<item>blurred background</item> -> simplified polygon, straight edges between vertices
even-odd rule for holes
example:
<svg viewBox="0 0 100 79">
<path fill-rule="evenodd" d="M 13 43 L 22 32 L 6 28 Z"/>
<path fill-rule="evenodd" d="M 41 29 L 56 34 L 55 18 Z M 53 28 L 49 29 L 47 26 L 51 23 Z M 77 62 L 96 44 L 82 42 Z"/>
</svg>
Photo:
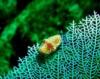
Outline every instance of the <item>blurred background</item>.
<svg viewBox="0 0 100 79">
<path fill-rule="evenodd" d="M 18 57 L 25 57 L 23 56 L 27 55 L 27 46 L 32 46 L 33 44 L 40 43 L 45 38 L 58 33 L 62 30 L 64 32 L 68 31 L 67 30 L 66 28 L 74 19 L 76 23 L 77 22 L 89 14 L 91 15 L 95 11 L 100 14 L 100 0 L 0 0 L 0 75 L 3 75 L 1 74 L 6 73 L 13 68 L 13 67 L 18 65 Z"/>
</svg>

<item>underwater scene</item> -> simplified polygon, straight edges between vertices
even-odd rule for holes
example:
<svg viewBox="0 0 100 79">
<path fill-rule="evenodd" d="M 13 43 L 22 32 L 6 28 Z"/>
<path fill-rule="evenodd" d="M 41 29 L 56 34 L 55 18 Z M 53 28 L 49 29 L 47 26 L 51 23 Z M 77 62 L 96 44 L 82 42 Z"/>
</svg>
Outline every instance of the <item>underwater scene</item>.
<svg viewBox="0 0 100 79">
<path fill-rule="evenodd" d="M 100 79 L 100 1 L 98 0 L 0 0 L 0 79 Z"/>
</svg>

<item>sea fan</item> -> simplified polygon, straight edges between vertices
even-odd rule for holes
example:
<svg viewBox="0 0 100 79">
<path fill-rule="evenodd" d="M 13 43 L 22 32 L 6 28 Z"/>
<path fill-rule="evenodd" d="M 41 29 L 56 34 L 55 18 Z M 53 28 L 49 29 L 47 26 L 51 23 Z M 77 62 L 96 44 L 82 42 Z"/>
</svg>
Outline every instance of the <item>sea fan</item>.
<svg viewBox="0 0 100 79">
<path fill-rule="evenodd" d="M 61 34 L 62 38 L 62 43 L 57 50 L 53 53 L 49 55 L 43 56 L 45 55 L 41 55 L 38 51 L 38 43 L 36 46 L 28 47 L 28 55 L 21 59 L 22 58 L 19 58 L 19 62 L 18 67 L 14 67 L 12 71 L 11 71 L 6 75 L 0 78 L 3 79 L 96 79 L 100 77 L 100 15 L 95 13 L 94 11 L 94 15 L 86 17 L 86 19 L 84 19 L 77 24 L 76 24 L 73 22 L 68 29 L 68 33 L 67 31 L 66 34 Z"/>
</svg>

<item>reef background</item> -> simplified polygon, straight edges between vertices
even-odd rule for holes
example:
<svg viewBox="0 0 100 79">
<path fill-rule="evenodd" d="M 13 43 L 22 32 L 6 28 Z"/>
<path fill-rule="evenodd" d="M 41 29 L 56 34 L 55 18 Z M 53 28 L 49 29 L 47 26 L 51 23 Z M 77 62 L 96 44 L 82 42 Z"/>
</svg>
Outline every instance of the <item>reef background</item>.
<svg viewBox="0 0 100 79">
<path fill-rule="evenodd" d="M 76 23 L 77 22 L 81 19 L 90 14 L 91 15 L 95 10 L 99 15 L 100 13 L 100 1 L 98 0 L 71 0 L 73 1 L 69 0 L 0 0 L 0 75 L 3 75 L 1 74 L 6 73 L 14 67 L 12 66 L 17 66 L 18 62 L 17 63 L 18 57 L 24 57 L 27 53 L 27 46 L 31 46 L 36 43 L 36 42 L 41 43 L 43 39 L 50 36 L 58 33 L 62 30 L 64 33 L 67 29 L 64 27 L 68 26 L 74 19 Z"/>
</svg>

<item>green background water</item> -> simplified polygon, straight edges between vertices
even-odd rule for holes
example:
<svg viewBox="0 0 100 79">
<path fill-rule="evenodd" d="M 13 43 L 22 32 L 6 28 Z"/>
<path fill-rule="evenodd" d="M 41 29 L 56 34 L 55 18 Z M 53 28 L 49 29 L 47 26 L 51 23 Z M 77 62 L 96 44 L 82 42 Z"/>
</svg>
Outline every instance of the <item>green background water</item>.
<svg viewBox="0 0 100 79">
<path fill-rule="evenodd" d="M 17 66 L 17 63 L 18 57 L 24 57 L 27 53 L 27 46 L 31 46 L 36 43 L 36 42 L 41 43 L 43 39 L 52 35 L 57 34 L 62 30 L 64 32 L 68 30 L 66 28 L 74 19 L 76 23 L 87 15 L 90 14 L 90 15 L 94 13 L 92 12 L 95 11 L 98 13 L 100 13 L 100 1 L 98 0 L 0 0 L 0 75 L 4 74 L 2 73 L 7 73 L 8 71 L 12 69 L 13 66 Z"/>
</svg>

